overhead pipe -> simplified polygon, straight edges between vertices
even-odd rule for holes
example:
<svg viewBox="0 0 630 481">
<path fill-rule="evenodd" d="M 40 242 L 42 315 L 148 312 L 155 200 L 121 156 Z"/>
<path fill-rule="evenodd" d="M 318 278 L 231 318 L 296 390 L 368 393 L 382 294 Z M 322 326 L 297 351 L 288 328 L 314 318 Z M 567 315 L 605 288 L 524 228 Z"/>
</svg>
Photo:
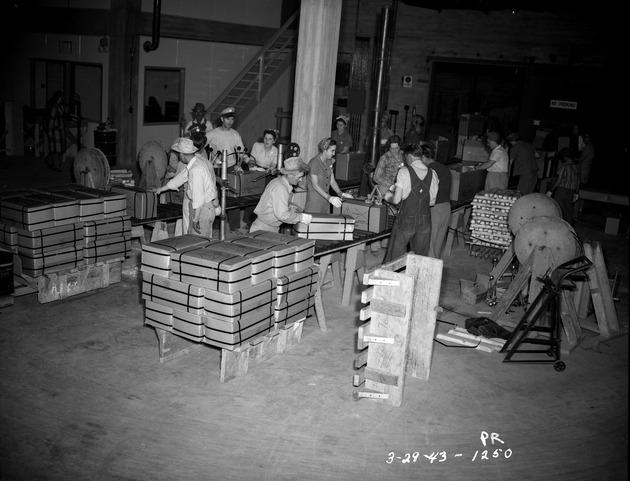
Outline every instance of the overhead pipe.
<svg viewBox="0 0 630 481">
<path fill-rule="evenodd" d="M 161 5 L 161 0 L 154 0 L 153 13 L 153 25 L 152 38 L 151 42 L 147 41 L 143 44 L 144 52 L 150 52 L 155 50 L 159 47 L 160 33 Z"/>
</svg>

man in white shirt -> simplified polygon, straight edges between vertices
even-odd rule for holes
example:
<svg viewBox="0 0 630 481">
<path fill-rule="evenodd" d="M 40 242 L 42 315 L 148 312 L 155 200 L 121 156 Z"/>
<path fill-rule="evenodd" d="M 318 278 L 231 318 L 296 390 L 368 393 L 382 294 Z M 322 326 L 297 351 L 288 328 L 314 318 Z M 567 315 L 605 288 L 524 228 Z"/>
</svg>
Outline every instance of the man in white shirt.
<svg viewBox="0 0 630 481">
<path fill-rule="evenodd" d="M 429 251 L 431 232 L 431 214 L 430 209 L 435 203 L 439 187 L 439 180 L 437 174 L 422 162 L 422 147 L 417 145 L 410 145 L 405 151 L 405 158 L 408 165 L 400 169 L 395 183 L 384 197 L 386 201 L 398 204 L 402 202 L 401 207 L 393 226 L 389 244 L 383 262 L 387 263 L 407 253 L 407 246 L 410 245 L 412 253 L 419 255 L 427 256 Z"/>
<path fill-rule="evenodd" d="M 240 135 L 232 126 L 234 123 L 236 113 L 234 108 L 230 107 L 223 110 L 220 117 L 221 125 L 211 130 L 207 135 L 209 143 L 209 147 L 213 149 L 213 165 L 220 165 L 223 150 L 228 152 L 227 163 L 228 172 L 242 173 L 240 166 L 241 161 L 247 162 L 248 158 L 244 150 L 244 146 Z"/>
<path fill-rule="evenodd" d="M 186 194 L 183 204 L 183 233 L 200 235 L 208 238 L 212 238 L 212 226 L 216 215 L 221 213 L 217 192 L 215 175 L 205 159 L 200 155 L 199 150 L 190 138 L 178 138 L 172 146 L 171 150 L 178 153 L 181 162 L 185 164 L 185 168 L 174 177 L 165 185 L 155 190 L 158 195 L 167 190 L 176 190 L 187 182 Z"/>
</svg>

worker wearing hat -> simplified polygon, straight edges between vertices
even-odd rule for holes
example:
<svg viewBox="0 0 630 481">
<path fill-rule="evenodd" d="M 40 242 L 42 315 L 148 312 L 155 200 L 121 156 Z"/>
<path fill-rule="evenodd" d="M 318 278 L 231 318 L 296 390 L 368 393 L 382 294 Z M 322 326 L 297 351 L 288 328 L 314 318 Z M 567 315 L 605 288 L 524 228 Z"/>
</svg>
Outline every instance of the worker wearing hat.
<svg viewBox="0 0 630 481">
<path fill-rule="evenodd" d="M 244 171 L 240 164 L 243 162 L 247 163 L 248 159 L 240 134 L 232 127 L 234 123 L 236 112 L 233 107 L 228 107 L 222 111 L 220 117 L 221 125 L 213 129 L 207 134 L 209 146 L 212 150 L 212 162 L 215 166 L 219 166 L 222 161 L 223 151 L 227 151 L 227 173 L 241 174 Z M 231 209 L 227 214 L 229 226 L 231 231 L 236 231 L 241 228 L 241 223 L 240 219 L 241 213 L 239 209 Z"/>
<path fill-rule="evenodd" d="M 217 195 L 216 180 L 214 172 L 207 161 L 200 154 L 200 149 L 194 144 L 192 139 L 180 137 L 176 139 L 170 150 L 177 153 L 185 168 L 165 185 L 155 190 L 158 195 L 167 190 L 176 190 L 187 182 L 186 193 L 182 207 L 183 211 L 183 234 L 196 234 L 208 238 L 212 238 L 212 226 L 215 218 L 221 211 Z"/>
<path fill-rule="evenodd" d="M 281 174 L 270 182 L 265 189 L 254 211 L 257 216 L 250 228 L 250 232 L 260 231 L 279 232 L 280 227 L 283 223 L 294 224 L 301 222 L 308 224 L 312 221 L 312 215 L 295 211 L 295 207 L 289 205 L 290 196 L 294 188 L 309 170 L 309 166 L 300 157 L 292 157 L 285 160 L 280 170 Z"/>
<path fill-rule="evenodd" d="M 507 152 L 501 144 L 501 138 L 497 131 L 489 131 L 486 135 L 487 143 L 491 150 L 489 160 L 473 168 L 473 170 L 487 170 L 487 174 L 484 188 L 486 191 L 507 189 L 508 183 L 509 158 Z"/>
<path fill-rule="evenodd" d="M 203 103 L 197 102 L 191 112 L 192 120 L 185 126 L 184 133 L 184 137 L 192 137 L 196 132 L 205 135 L 213 128 L 211 122 L 205 117 L 207 110 Z"/>
<path fill-rule="evenodd" d="M 344 115 L 339 115 L 335 120 L 336 130 L 333 131 L 331 137 L 336 141 L 337 147 L 336 154 L 344 154 L 348 153 L 352 150 L 353 144 L 353 139 L 351 135 L 347 130 L 347 126 L 349 121 L 348 117 Z"/>
</svg>

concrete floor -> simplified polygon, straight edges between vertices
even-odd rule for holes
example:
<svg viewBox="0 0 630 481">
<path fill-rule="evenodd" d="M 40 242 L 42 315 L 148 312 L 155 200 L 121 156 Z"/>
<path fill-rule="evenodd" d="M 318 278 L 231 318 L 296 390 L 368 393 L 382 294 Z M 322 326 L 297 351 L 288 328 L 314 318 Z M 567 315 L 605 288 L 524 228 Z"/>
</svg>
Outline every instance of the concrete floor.
<svg viewBox="0 0 630 481">
<path fill-rule="evenodd" d="M 402 407 L 395 408 L 369 400 L 354 401 L 352 381 L 361 286 L 355 282 L 351 307 L 340 308 L 341 293 L 329 282 L 322 288 L 329 330 L 321 333 L 314 318 L 307 318 L 300 344 L 260 365 L 245 376 L 226 383 L 219 383 L 220 350 L 205 346 L 177 360 L 160 364 L 155 331 L 144 326 L 136 264 L 141 247 L 135 244 L 122 281 L 106 289 L 47 304 L 39 304 L 35 294 L 17 298 L 14 306 L 0 309 L 0 480 L 272 480 L 628 480 L 628 252 L 626 235 L 604 235 L 601 220 L 595 215 L 575 226 L 580 239 L 600 241 L 610 273 L 621 272 L 616 305 L 622 335 L 600 343 L 592 332 L 571 354 L 563 357 L 568 369 L 559 374 L 551 365 L 502 363 L 504 355 L 435 344 L 429 381 L 407 378 Z M 444 331 L 489 307 L 484 303 L 469 306 L 459 300 L 459 279 L 491 270 L 491 260 L 470 256 L 461 243 L 445 261 L 440 301 L 439 331 Z M 42 159 L 29 159 L 16 168 L 0 161 L 0 188 L 47 182 L 68 182 L 68 173 L 47 172 Z M 385 251 L 367 255 L 369 265 L 378 265 Z M 525 310 L 515 307 L 505 322 L 518 320 Z M 496 433 L 494 444 L 481 442 L 483 433 Z"/>
</svg>

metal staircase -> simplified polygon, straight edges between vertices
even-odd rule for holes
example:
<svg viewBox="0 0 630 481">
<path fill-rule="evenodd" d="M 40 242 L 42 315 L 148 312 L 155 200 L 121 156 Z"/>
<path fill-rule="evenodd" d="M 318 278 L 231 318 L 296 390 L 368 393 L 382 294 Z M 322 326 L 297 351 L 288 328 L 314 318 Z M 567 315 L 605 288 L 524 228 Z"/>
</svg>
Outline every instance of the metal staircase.
<svg viewBox="0 0 630 481">
<path fill-rule="evenodd" d="M 287 21 L 259 51 L 209 107 L 208 112 L 212 121 L 218 119 L 221 111 L 228 107 L 234 107 L 238 113 L 240 122 L 250 113 L 280 76 L 292 63 L 296 57 L 298 36 L 299 18 L 299 9 Z"/>
</svg>

